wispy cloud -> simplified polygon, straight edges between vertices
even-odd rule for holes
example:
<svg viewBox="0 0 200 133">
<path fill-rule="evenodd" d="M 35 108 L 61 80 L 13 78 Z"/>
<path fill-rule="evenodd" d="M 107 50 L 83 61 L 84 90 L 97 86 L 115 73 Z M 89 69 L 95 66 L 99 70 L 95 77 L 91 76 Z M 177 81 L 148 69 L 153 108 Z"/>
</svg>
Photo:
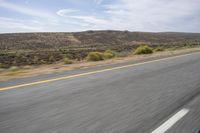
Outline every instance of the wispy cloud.
<svg viewBox="0 0 200 133">
<path fill-rule="evenodd" d="M 0 17 L 0 28 L 2 29 L 6 28 L 7 29 L 15 30 L 19 32 L 22 31 L 36 31 L 44 29 L 40 26 L 38 26 L 39 22 L 35 20 L 28 20 L 30 21 L 25 20 L 21 20 L 15 19 L 4 17 Z"/>
<path fill-rule="evenodd" d="M 124 26 L 120 27 L 123 29 L 127 26 L 127 30 L 132 30 L 153 31 L 172 31 L 179 30 L 179 32 L 182 28 L 182 31 L 187 30 L 187 25 L 184 25 L 184 21 L 188 21 L 192 25 L 192 21 L 185 19 L 183 19 L 189 16 L 193 16 L 197 18 L 197 17 L 196 13 L 200 11 L 200 7 L 198 5 L 199 0 L 175 0 L 171 1 L 165 0 L 142 0 L 138 1 L 134 0 L 120 0 L 114 4 L 112 4 L 104 6 L 106 10 L 105 12 L 108 13 L 113 22 L 112 21 L 113 25 L 119 25 L 123 24 Z M 176 28 L 180 26 L 180 29 Z"/>
<path fill-rule="evenodd" d="M 94 16 L 69 16 L 72 18 L 81 20 L 85 22 L 98 25 L 101 24 L 108 24 L 108 21 L 107 20 L 98 18 Z"/>
<path fill-rule="evenodd" d="M 134 0 L 118 0 L 107 5 L 101 5 L 104 9 L 94 15 L 89 14 L 85 15 L 81 14 L 81 11 L 77 12 L 77 10 L 68 9 L 57 12 L 61 16 L 75 19 L 72 21 L 80 21 L 86 23 L 88 27 L 86 28 L 105 29 L 123 30 L 142 31 L 186 31 L 193 30 L 197 25 L 195 21 L 200 20 L 200 17 L 197 18 L 196 12 L 200 11 L 200 7 L 197 4 L 199 0 L 175 0 L 171 1 L 165 0 L 142 0 L 138 1 Z M 184 19 L 190 16 L 195 16 L 195 19 L 191 20 Z M 93 0 L 97 4 L 102 2 L 102 0 Z M 182 21 L 188 21 L 186 22 L 191 25 L 183 25 L 186 23 Z"/>
<path fill-rule="evenodd" d="M 103 0 L 94 0 L 94 1 L 97 5 L 101 4 Z"/>
<path fill-rule="evenodd" d="M 91 26 L 91 24 L 94 25 L 106 24 L 109 23 L 106 19 L 100 18 L 96 17 L 98 16 L 88 15 L 83 15 L 80 13 L 81 12 L 75 9 L 61 9 L 57 11 L 57 15 L 61 16 L 62 17 L 64 18 L 62 19 L 68 20 L 66 19 L 74 21 L 78 23 L 83 23 L 80 25 L 84 26 L 82 25 L 87 26 Z"/>
<path fill-rule="evenodd" d="M 77 11 L 79 10 L 71 9 L 61 9 L 57 11 L 56 14 L 63 17 L 67 17 L 69 13 L 79 12 Z"/>
<path fill-rule="evenodd" d="M 31 16 L 43 18 L 52 18 L 55 17 L 51 14 L 41 10 L 35 9 L 34 10 L 30 8 L 24 6 L 11 3 L 3 1 L 0 2 L 0 7 L 8 9 L 19 13 Z"/>
<path fill-rule="evenodd" d="M 0 0 L 0 24 L 4 25 L 1 27 L 0 32 L 4 32 L 7 29 L 15 31 L 69 31 L 92 30 L 99 29 L 104 30 L 105 29 L 116 30 L 146 31 L 177 31 L 200 32 L 200 11 L 199 0 L 139 0 L 107 0 L 109 1 L 101 0 L 95 0 L 81 1 L 83 0 L 70 1 L 60 0 L 61 3 L 58 4 L 57 1 L 52 1 L 44 6 L 44 1 L 35 1 L 26 2 L 30 0 L 22 0 L 21 3 L 13 2 L 9 2 L 6 0 Z M 22 18 L 25 20 L 17 20 L 15 16 L 21 16 L 18 18 Z M 41 6 L 37 6 L 39 2 Z"/>
</svg>

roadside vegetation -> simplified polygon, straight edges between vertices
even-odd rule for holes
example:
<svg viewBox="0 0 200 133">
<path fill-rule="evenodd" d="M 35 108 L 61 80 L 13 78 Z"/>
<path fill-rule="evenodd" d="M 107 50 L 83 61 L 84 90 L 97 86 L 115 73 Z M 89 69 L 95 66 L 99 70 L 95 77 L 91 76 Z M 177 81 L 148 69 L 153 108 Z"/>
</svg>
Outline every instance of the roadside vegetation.
<svg viewBox="0 0 200 133">
<path fill-rule="evenodd" d="M 87 57 L 87 60 L 90 61 L 97 61 L 104 60 L 104 56 L 102 52 L 90 52 Z"/>
<path fill-rule="evenodd" d="M 169 50 L 173 50 L 185 48 L 190 48 L 200 46 L 200 34 L 180 33 L 146 33 L 140 32 L 118 31 L 85 31 L 87 32 L 71 33 L 34 33 L 12 34 L 0 34 L 0 72 L 3 72 L 5 70 L 11 72 L 16 73 L 20 71 L 20 69 L 31 69 L 29 68 L 45 65 L 61 63 L 66 65 L 75 64 L 78 62 L 93 62 L 105 60 L 110 60 L 117 57 L 123 57 L 155 53 L 156 52 L 161 52 Z"/>
<path fill-rule="evenodd" d="M 21 73 L 20 69 L 21 71 L 21 68 L 17 66 L 11 66 L 7 71 L 7 75 L 10 76 L 14 76 L 20 74 Z"/>
<path fill-rule="evenodd" d="M 66 64 L 73 64 L 73 61 L 66 57 L 66 58 L 63 59 L 65 65 Z"/>
<path fill-rule="evenodd" d="M 116 57 L 117 54 L 115 54 L 117 53 L 111 50 L 107 50 L 103 53 L 104 59 L 110 59 Z"/>
<path fill-rule="evenodd" d="M 140 47 L 136 48 L 137 49 L 132 52 L 137 55 L 144 54 L 152 54 L 153 52 L 153 48 L 151 48 L 151 47 L 147 45 L 142 45 L 144 46 L 138 46 Z"/>
<path fill-rule="evenodd" d="M 142 44 L 128 51 L 127 50 L 123 51 L 111 50 L 110 49 L 102 51 L 88 51 L 83 54 L 84 53 L 79 53 L 79 56 L 75 56 L 72 54 L 67 50 L 61 50 L 61 52 L 55 52 L 49 51 L 37 52 L 36 54 L 32 53 L 27 53 L 19 51 L 14 53 L 10 53 L 0 52 L 0 60 L 3 62 L 0 62 L 0 68 L 7 69 L 11 71 L 16 71 L 16 70 L 25 66 L 36 66 L 46 64 L 53 64 L 62 62 L 67 65 L 69 64 L 73 64 L 74 62 L 86 60 L 84 61 L 99 61 L 111 59 L 117 57 L 126 57 L 132 55 L 130 54 L 136 55 L 151 54 L 155 52 L 161 52 L 171 49 L 169 50 L 174 50 L 182 48 L 191 48 L 195 46 L 193 46 L 187 45 L 183 47 L 177 47 L 179 48 L 174 47 L 170 49 L 171 48 L 166 48 L 158 46 L 159 47 L 153 47 L 149 45 L 145 44 Z"/>
<path fill-rule="evenodd" d="M 13 66 L 9 68 L 10 73 L 11 72 L 15 72 L 19 71 L 19 67 L 15 66 Z"/>
<path fill-rule="evenodd" d="M 115 52 L 111 50 L 107 50 L 104 52 L 90 52 L 87 57 L 87 60 L 90 61 L 99 61 L 108 59 L 112 59 L 112 58 L 116 57 L 116 52 Z"/>
<path fill-rule="evenodd" d="M 157 47 L 159 48 L 155 48 L 154 51 L 155 52 L 161 52 L 165 51 L 165 49 L 161 47 Z"/>
<path fill-rule="evenodd" d="M 189 52 L 200 51 L 200 47 L 184 48 L 173 50 L 175 49 L 168 49 L 156 50 L 157 48 L 161 49 L 158 47 L 154 47 L 152 51 L 156 54 L 148 54 L 148 56 L 142 56 L 146 54 L 143 54 L 135 55 L 133 51 L 136 51 L 136 49 L 132 50 L 132 52 L 124 52 L 126 51 L 120 52 L 116 52 L 112 50 L 108 50 L 101 52 L 89 52 L 85 59 L 84 59 L 80 61 L 76 59 L 72 59 L 69 57 L 64 56 L 62 60 L 61 61 L 57 61 L 51 64 L 32 65 L 18 66 L 12 66 L 8 68 L 5 68 L 1 67 L 0 70 L 0 81 L 4 81 L 10 79 L 27 77 L 35 75 L 46 74 L 56 72 L 60 72 L 77 69 L 80 68 L 85 68 L 93 66 L 108 64 L 119 63 L 136 60 L 143 58 L 148 58 L 160 56 L 165 56 L 176 54 Z M 92 54 L 93 59 L 88 60 L 91 56 Z M 100 55 L 100 57 L 96 58 L 96 55 Z M 95 54 L 98 53 L 100 54 Z M 106 61 L 101 61 L 104 60 Z"/>
</svg>

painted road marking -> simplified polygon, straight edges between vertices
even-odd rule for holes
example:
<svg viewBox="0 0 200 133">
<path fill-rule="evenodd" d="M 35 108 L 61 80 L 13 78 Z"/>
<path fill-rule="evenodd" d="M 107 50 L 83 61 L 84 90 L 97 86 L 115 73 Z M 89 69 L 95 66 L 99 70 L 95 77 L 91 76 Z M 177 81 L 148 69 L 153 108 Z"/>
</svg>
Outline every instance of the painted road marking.
<svg viewBox="0 0 200 133">
<path fill-rule="evenodd" d="M 150 133 L 164 133 L 169 129 L 177 122 L 186 115 L 189 111 L 189 109 L 183 109 L 181 110 L 174 115 L 170 118 L 164 123 L 162 125 L 152 132 Z"/>
<path fill-rule="evenodd" d="M 126 68 L 137 66 L 141 65 L 155 62 L 162 61 L 170 59 L 172 59 L 186 56 L 200 53 L 200 52 L 195 52 L 197 53 L 193 53 L 181 55 L 170 57 L 160 59 L 149 61 L 133 64 L 127 65 L 116 67 L 106 69 L 98 70 L 90 72 L 83 73 L 79 74 L 71 75 L 57 78 L 45 80 L 38 81 L 24 84 L 17 85 L 1 88 L 0 87 L 0 91 L 2 91 L 12 89 L 24 87 L 34 85 L 45 83 L 57 81 L 66 79 L 78 77 L 83 76 L 95 74 L 103 72 L 107 72 L 108 71 L 121 69 Z"/>
</svg>

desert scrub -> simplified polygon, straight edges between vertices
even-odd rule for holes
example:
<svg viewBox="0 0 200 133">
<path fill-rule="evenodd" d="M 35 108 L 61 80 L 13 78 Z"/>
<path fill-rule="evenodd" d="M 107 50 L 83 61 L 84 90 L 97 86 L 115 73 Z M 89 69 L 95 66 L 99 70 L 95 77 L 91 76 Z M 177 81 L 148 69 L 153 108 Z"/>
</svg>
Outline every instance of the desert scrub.
<svg viewBox="0 0 200 133">
<path fill-rule="evenodd" d="M 36 56 L 34 56 L 33 59 L 33 63 L 36 64 L 39 62 L 39 58 Z"/>
<path fill-rule="evenodd" d="M 54 56 L 51 55 L 48 60 L 51 64 L 52 63 L 56 61 L 56 58 L 55 60 Z"/>
<path fill-rule="evenodd" d="M 110 59 L 115 57 L 116 55 L 116 53 L 115 52 L 110 50 L 107 50 L 103 53 L 104 59 Z"/>
<path fill-rule="evenodd" d="M 64 64 L 73 64 L 73 61 L 66 57 L 67 58 L 62 59 L 64 60 Z"/>
<path fill-rule="evenodd" d="M 10 72 L 14 72 L 19 71 L 19 67 L 15 66 L 13 66 L 8 69 Z"/>
<path fill-rule="evenodd" d="M 104 54 L 100 52 L 90 52 L 87 57 L 87 60 L 90 61 L 97 61 L 104 60 Z"/>
<path fill-rule="evenodd" d="M 120 52 L 116 55 L 119 57 L 126 57 L 132 54 L 132 52 L 130 51 L 124 51 Z"/>
<path fill-rule="evenodd" d="M 151 48 L 151 47 L 147 45 L 142 45 L 144 46 L 139 46 L 134 52 L 134 54 L 138 54 L 136 55 L 143 54 L 152 54 L 153 52 L 153 48 Z"/>
<path fill-rule="evenodd" d="M 157 48 L 156 49 L 155 47 L 154 52 L 160 52 L 165 51 L 163 48 L 159 47 Z"/>
<path fill-rule="evenodd" d="M 12 76 L 17 75 L 23 72 L 20 71 L 20 68 L 16 66 L 13 66 L 8 69 L 8 73 L 5 75 Z"/>
<path fill-rule="evenodd" d="M 27 65 L 22 67 L 24 69 L 32 69 L 33 67 L 34 66 Z"/>
</svg>

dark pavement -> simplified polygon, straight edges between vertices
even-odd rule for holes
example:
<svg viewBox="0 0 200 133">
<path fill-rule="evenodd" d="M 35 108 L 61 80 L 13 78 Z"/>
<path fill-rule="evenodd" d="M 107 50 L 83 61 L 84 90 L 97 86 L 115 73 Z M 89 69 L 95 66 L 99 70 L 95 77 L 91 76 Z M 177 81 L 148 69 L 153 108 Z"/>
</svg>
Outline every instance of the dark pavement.
<svg viewBox="0 0 200 133">
<path fill-rule="evenodd" d="M 183 108 L 190 109 L 189 113 L 168 130 L 169 133 L 196 133 L 200 127 L 200 57 L 200 53 L 196 53 L 190 55 L 156 62 L 115 70 L 77 77 L 69 79 L 46 83 L 30 86 L 8 90 L 0 91 L 0 133 L 150 133 L 159 126 L 174 113 Z M 22 79 L 5 82 L 2 82 L 0 86 L 2 87 L 23 83 Z M 33 77 L 29 82 L 33 81 L 38 77 Z M 28 78 L 23 80 L 28 83 Z M 84 70 L 77 70 L 78 73 Z M 114 66 L 119 66 L 123 64 L 118 64 Z M 96 68 L 91 68 L 92 71 Z M 71 72 L 76 74 L 76 71 Z M 55 77 L 59 76 L 58 73 Z"/>
</svg>

